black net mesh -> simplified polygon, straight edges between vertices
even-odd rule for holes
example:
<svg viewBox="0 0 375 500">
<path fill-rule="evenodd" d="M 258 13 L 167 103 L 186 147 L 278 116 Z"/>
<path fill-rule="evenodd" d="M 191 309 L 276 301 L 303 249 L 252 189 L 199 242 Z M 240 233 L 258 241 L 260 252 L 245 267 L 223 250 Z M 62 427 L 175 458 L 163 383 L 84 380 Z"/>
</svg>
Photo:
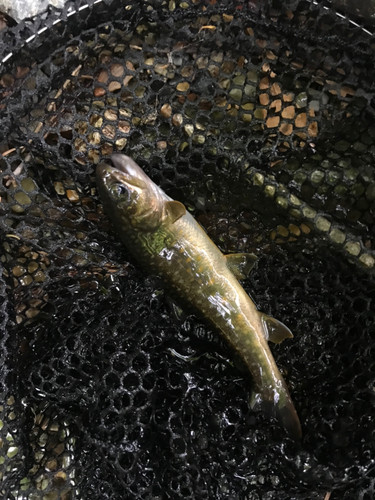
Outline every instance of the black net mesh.
<svg viewBox="0 0 375 500">
<path fill-rule="evenodd" d="M 372 499 L 375 487 L 374 450 L 375 326 L 374 322 L 375 204 L 374 37 L 324 5 L 307 2 L 173 1 L 77 2 L 6 31 L 2 41 L 2 56 L 6 59 L 1 77 L 0 210 L 2 275 L 0 301 L 1 339 L 0 472 L 2 496 L 8 499 L 250 499 Z M 253 250 L 260 256 L 258 265 L 243 285 L 260 308 L 290 326 L 296 338 L 271 349 L 289 385 L 303 427 L 303 445 L 298 449 L 269 416 L 250 410 L 251 380 L 223 341 L 200 320 L 190 315 L 181 325 L 171 316 L 166 295 L 159 282 L 142 271 L 119 241 L 100 205 L 95 186 L 95 164 L 119 150 L 134 158 L 165 191 L 190 209 L 224 253 Z"/>
</svg>

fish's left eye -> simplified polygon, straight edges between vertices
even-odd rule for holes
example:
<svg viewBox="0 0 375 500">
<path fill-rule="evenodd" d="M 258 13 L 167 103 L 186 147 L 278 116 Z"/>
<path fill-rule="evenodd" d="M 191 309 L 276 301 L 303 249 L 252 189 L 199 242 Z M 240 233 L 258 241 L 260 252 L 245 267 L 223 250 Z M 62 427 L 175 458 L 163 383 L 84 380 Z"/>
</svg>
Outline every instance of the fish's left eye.
<svg viewBox="0 0 375 500">
<path fill-rule="evenodd" d="M 116 184 L 114 184 L 110 189 L 111 194 L 114 198 L 118 198 L 126 196 L 128 199 L 129 197 L 129 191 L 125 185 L 118 183 Z"/>
</svg>

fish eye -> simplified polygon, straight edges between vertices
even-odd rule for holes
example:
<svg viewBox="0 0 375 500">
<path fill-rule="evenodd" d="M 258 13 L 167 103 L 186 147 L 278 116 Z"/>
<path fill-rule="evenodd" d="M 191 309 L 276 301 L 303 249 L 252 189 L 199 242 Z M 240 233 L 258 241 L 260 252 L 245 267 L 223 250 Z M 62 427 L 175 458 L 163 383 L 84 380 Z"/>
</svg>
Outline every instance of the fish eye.
<svg viewBox="0 0 375 500">
<path fill-rule="evenodd" d="M 117 184 L 112 185 L 110 189 L 110 193 L 114 199 L 126 197 L 128 200 L 129 198 L 129 191 L 125 185 L 120 183 L 115 183 Z"/>
</svg>

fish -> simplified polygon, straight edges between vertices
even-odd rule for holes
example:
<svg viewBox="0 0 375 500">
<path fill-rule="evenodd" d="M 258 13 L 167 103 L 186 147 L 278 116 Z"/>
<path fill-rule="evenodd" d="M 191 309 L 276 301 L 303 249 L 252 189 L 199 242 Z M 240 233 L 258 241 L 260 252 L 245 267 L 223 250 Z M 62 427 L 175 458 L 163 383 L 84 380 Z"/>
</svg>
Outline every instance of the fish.
<svg viewBox="0 0 375 500">
<path fill-rule="evenodd" d="M 172 199 L 146 175 L 140 166 L 128 156 L 114 153 L 111 158 L 112 164 L 100 163 L 96 170 L 97 189 L 104 208 L 122 241 L 143 268 L 162 279 L 170 292 L 207 321 L 215 330 L 219 332 L 241 357 L 252 376 L 255 386 L 250 401 L 251 408 L 263 410 L 275 417 L 291 439 L 298 442 L 302 435 L 300 422 L 286 384 L 276 364 L 268 344 L 269 340 L 278 343 L 293 336 L 289 329 L 281 322 L 257 310 L 256 306 L 239 282 L 248 276 L 257 258 L 254 254 L 246 253 L 224 255 L 181 202 Z"/>
</svg>

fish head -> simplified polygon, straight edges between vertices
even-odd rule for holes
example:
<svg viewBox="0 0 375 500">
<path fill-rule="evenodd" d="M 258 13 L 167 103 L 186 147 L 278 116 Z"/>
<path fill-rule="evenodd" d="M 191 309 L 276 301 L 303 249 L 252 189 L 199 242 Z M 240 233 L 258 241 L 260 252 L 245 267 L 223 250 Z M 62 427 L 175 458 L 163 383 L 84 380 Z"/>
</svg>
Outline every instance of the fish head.
<svg viewBox="0 0 375 500">
<path fill-rule="evenodd" d="M 162 222 L 165 210 L 164 204 L 168 198 L 164 193 L 144 172 L 132 159 L 125 155 L 120 154 L 116 154 L 111 156 L 112 166 L 106 163 L 102 163 L 97 166 L 96 173 L 97 185 L 99 193 L 105 209 L 114 221 L 140 231 L 149 231 L 157 229 Z"/>
</svg>

